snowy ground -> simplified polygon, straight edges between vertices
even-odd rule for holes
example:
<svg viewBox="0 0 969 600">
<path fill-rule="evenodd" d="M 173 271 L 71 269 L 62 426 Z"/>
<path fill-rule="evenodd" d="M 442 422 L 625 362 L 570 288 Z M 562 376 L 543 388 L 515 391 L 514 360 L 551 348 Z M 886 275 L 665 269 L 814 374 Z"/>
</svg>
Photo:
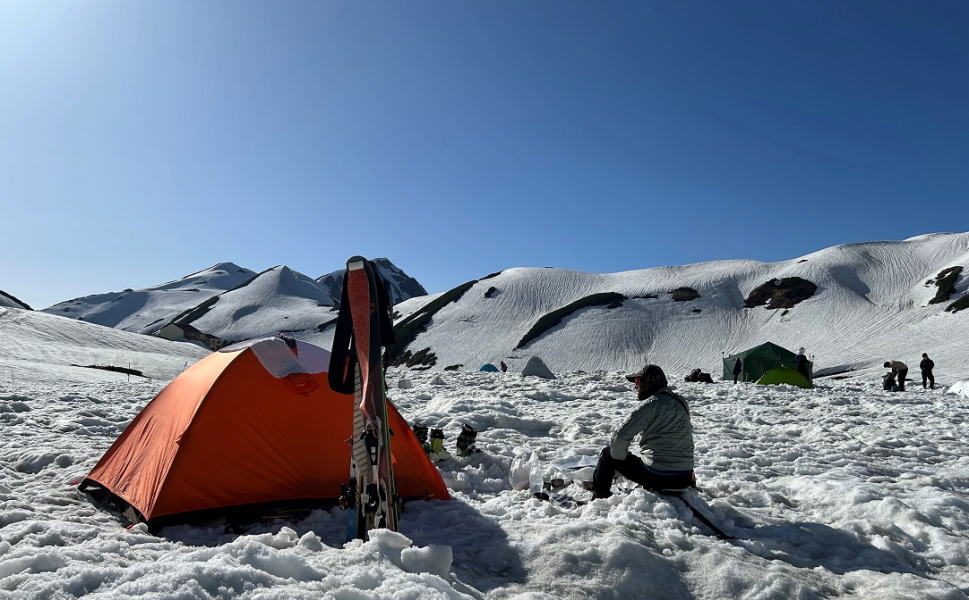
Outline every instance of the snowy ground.
<svg viewBox="0 0 969 600">
<path fill-rule="evenodd" d="M 629 386 L 617 374 L 569 374 L 551 382 L 500 374 L 391 372 L 390 390 L 406 418 L 445 428 L 450 450 L 462 422 L 478 428 L 482 453 L 439 463 L 454 500 L 408 504 L 400 534 L 379 531 L 373 542 L 343 544 L 345 520 L 339 509 L 314 511 L 304 518 L 274 519 L 233 534 L 217 521 L 203 527 L 170 527 L 153 536 L 139 526 L 126 531 L 114 516 L 94 508 L 71 484 L 83 477 L 130 419 L 162 387 L 158 381 L 0 381 L 0 598 L 232 598 L 559 598 L 966 598 L 969 590 L 969 448 L 965 436 L 969 399 L 911 386 L 910 392 L 889 394 L 864 381 L 829 381 L 810 391 L 784 387 L 679 384 L 693 409 L 700 486 L 723 527 L 738 538 L 731 543 L 713 537 L 677 502 L 640 489 L 572 508 L 537 500 L 509 485 L 510 464 L 525 448 L 537 452 L 550 478 L 553 460 L 595 454 L 615 426 L 638 404 Z M 574 484 L 567 489 L 579 499 L 588 494 Z M 398 389 L 401 376 L 411 380 L 412 388 Z"/>
</svg>

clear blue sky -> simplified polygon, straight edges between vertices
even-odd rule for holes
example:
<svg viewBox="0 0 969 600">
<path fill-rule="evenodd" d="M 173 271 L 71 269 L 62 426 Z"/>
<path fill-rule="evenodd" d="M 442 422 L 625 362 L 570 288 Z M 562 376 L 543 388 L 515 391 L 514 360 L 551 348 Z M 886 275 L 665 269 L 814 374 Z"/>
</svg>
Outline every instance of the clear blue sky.
<svg viewBox="0 0 969 600">
<path fill-rule="evenodd" d="M 0 3 L 0 288 L 39 308 L 78 295 L 156 284 L 228 259 L 256 271 L 283 263 L 314 277 L 339 267 L 349 255 L 387 256 L 435 292 L 505 267 L 545 265 L 602 272 L 725 258 L 786 259 L 837 243 L 910 237 L 919 233 L 969 230 L 969 2 L 954 1 L 690 2 L 527 2 L 144 1 L 25 1 Z"/>
</svg>

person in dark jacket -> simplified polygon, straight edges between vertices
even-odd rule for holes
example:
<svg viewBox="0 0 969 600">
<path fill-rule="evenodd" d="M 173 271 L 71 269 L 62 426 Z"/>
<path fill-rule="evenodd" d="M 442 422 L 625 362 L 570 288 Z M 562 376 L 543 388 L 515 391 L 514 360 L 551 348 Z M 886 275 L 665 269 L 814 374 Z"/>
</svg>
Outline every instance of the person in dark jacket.
<svg viewBox="0 0 969 600">
<path fill-rule="evenodd" d="M 930 389 L 934 389 L 934 384 L 935 382 L 933 373 L 934 363 L 928 356 L 926 352 L 922 354 L 922 359 L 919 366 L 921 371 L 923 389 L 925 389 L 928 381 Z"/>
<path fill-rule="evenodd" d="M 743 364 L 741 359 L 737 357 L 733 368 L 734 384 L 736 384 L 741 373 L 743 368 Z"/>
<path fill-rule="evenodd" d="M 609 444 L 601 451 L 593 479 L 594 498 L 608 498 L 616 471 L 631 481 L 650 489 L 683 489 L 694 485 L 694 446 L 689 409 L 685 400 L 670 390 L 664 371 L 658 365 L 647 365 L 642 369 L 625 377 L 636 385 L 638 399 L 644 402 L 613 435 Z M 639 434 L 643 458 L 628 452 L 629 444 Z"/>
<path fill-rule="evenodd" d="M 890 368 L 895 375 L 896 376 L 898 391 L 905 391 L 905 383 L 908 367 L 900 361 L 886 361 L 883 366 L 886 368 Z"/>
<path fill-rule="evenodd" d="M 509 369 L 508 368 L 507 364 L 502 361 L 500 361 L 500 366 L 501 372 L 505 372 Z"/>
</svg>

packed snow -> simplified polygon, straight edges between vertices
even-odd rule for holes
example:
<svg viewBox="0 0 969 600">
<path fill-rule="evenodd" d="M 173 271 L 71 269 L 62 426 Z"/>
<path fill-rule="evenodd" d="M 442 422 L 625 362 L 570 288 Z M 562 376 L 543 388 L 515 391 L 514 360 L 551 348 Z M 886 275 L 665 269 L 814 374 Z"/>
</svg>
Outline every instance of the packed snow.
<svg viewBox="0 0 969 600">
<path fill-rule="evenodd" d="M 969 380 L 963 380 L 955 382 L 946 389 L 946 393 L 950 394 L 963 396 L 969 398 Z"/>
<path fill-rule="evenodd" d="M 399 533 L 377 530 L 369 542 L 345 542 L 346 517 L 340 508 L 269 517 L 230 528 L 221 520 L 168 527 L 153 535 L 141 525 L 126 529 L 117 516 L 94 507 L 75 487 L 127 423 L 163 387 L 160 381 L 66 381 L 53 377 L 11 382 L 0 378 L 0 454 L 0 597 L 75 598 L 385 598 L 761 598 L 965 598 L 969 588 L 969 443 L 964 436 L 969 399 L 912 386 L 909 392 L 884 393 L 871 377 L 820 382 L 813 390 L 782 386 L 680 384 L 677 389 L 690 401 L 696 435 L 698 482 L 716 520 L 736 540 L 718 540 L 679 501 L 621 483 L 613 498 L 588 502 L 590 494 L 575 482 L 563 488 L 568 497 L 542 501 L 519 488 L 511 465 L 531 456 L 544 480 L 588 478 L 591 468 L 556 470 L 555 463 L 589 464 L 615 428 L 638 404 L 629 384 L 617 372 L 559 373 L 553 381 L 507 373 L 390 371 L 391 395 L 408 420 L 444 428 L 450 452 L 462 423 L 479 429 L 478 453 L 465 458 L 456 455 L 437 463 L 453 495 L 453 500 L 409 503 Z"/>
<path fill-rule="evenodd" d="M 126 374 L 89 367 L 120 367 L 141 372 L 144 377 L 166 382 L 207 354 L 206 350 L 192 344 L 178 343 L 40 312 L 9 308 L 0 308 L 0 380 L 14 388 L 21 384 L 39 381 L 53 385 L 60 381 L 81 382 L 107 382 L 131 379 Z"/>
</svg>

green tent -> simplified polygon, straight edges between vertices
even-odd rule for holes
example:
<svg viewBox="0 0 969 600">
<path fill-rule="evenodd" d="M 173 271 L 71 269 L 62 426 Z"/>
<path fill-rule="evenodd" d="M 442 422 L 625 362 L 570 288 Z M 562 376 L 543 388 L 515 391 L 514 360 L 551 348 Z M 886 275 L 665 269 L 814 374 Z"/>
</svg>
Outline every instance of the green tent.
<svg viewBox="0 0 969 600">
<path fill-rule="evenodd" d="M 813 387 L 811 382 L 795 369 L 787 367 L 781 367 L 770 370 L 757 380 L 754 384 L 763 385 L 787 384 L 805 388 L 809 388 Z"/>
<path fill-rule="evenodd" d="M 742 360 L 742 370 L 739 377 L 739 381 L 756 381 L 772 369 L 783 367 L 796 368 L 796 354 L 782 347 L 769 342 L 760 345 L 739 353 L 730 355 L 723 359 L 723 380 L 733 380 L 733 371 L 735 363 L 738 358 Z M 813 371 L 813 365 L 809 360 L 807 366 L 809 376 Z"/>
</svg>

